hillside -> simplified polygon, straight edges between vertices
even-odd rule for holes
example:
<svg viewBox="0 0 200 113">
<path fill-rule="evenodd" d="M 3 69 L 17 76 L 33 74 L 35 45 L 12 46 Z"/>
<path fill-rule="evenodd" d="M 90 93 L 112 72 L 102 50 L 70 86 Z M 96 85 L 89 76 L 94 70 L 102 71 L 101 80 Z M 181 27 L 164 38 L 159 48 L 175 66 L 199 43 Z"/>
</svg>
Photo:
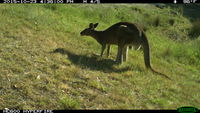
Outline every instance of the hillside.
<svg viewBox="0 0 200 113">
<path fill-rule="evenodd" d="M 55 4 L 57 5 L 41 4 L 32 5 L 28 4 L 18 5 L 0 4 L 0 10 L 0 79 L 0 109 L 8 108 L 11 109 L 176 109 L 182 106 L 192 106 L 200 108 L 200 44 L 200 38 L 191 38 L 189 34 L 192 24 L 188 19 L 179 12 L 168 7 L 161 9 L 149 4 L 126 4 L 80 5 L 82 4 L 67 5 Z M 143 59 L 143 55 L 142 51 L 129 51 L 129 60 L 122 65 L 119 65 L 114 62 L 117 52 L 117 46 L 112 45 L 111 56 L 108 58 L 99 56 L 101 47 L 95 40 L 90 37 L 81 37 L 79 33 L 91 23 L 100 23 L 96 30 L 103 30 L 120 21 L 127 21 L 137 23 L 141 25 L 145 30 L 150 44 L 152 66 L 158 71 L 164 73 L 174 80 L 171 81 L 147 70 L 146 70 Z"/>
</svg>

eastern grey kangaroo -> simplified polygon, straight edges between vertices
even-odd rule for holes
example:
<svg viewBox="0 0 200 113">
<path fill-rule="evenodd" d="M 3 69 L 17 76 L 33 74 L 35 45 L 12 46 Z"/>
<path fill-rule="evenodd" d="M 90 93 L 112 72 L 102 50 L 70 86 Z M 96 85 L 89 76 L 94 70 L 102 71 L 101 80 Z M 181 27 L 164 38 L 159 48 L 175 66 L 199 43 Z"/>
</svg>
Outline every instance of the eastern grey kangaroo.
<svg viewBox="0 0 200 113">
<path fill-rule="evenodd" d="M 131 45 L 138 47 L 141 45 L 143 49 L 144 56 L 144 60 L 146 68 L 151 70 L 153 72 L 161 75 L 166 77 L 166 78 L 170 79 L 169 77 L 164 74 L 161 73 L 156 71 L 151 67 L 150 60 L 150 50 L 148 41 L 146 36 L 143 30 L 136 24 L 128 22 L 120 22 L 111 26 L 105 30 L 103 31 L 96 31 L 95 29 L 98 25 L 98 23 L 95 24 L 91 23 L 90 23 L 88 28 L 84 29 L 80 34 L 82 35 L 80 36 L 89 36 L 93 37 L 96 41 L 102 45 L 101 56 L 102 56 L 104 51 L 106 47 L 106 45 L 112 45 L 110 44 L 118 45 L 118 49 L 116 61 L 121 63 L 126 59 L 127 55 L 128 52 L 126 48 Z"/>
</svg>

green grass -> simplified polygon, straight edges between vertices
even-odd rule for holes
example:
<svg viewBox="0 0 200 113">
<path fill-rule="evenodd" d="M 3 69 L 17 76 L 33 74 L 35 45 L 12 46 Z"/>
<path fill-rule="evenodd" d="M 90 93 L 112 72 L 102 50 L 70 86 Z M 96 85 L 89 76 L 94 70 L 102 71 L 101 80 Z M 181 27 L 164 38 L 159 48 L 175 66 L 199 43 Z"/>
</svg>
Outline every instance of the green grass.
<svg viewBox="0 0 200 113">
<path fill-rule="evenodd" d="M 132 4 L 126 4 L 80 5 L 76 4 L 72 5 L 63 5 L 59 4 L 53 5 L 44 4 L 26 5 L 13 5 L 1 4 L 0 7 L 0 32 L 0 109 L 8 108 L 11 109 L 176 109 L 182 106 L 194 106 L 199 108 L 200 103 L 199 99 L 200 83 L 200 42 L 199 38 L 190 41 L 188 34 L 192 25 L 188 19 L 179 14 L 175 15 L 170 8 L 159 9 L 151 5 L 141 4 L 134 5 Z M 111 55 L 109 58 L 93 55 L 100 54 L 100 45 L 93 39 L 89 37 L 80 37 L 80 31 L 87 27 L 90 22 L 99 23 L 97 30 L 102 30 L 119 21 L 127 21 L 139 23 L 147 28 L 146 34 L 147 34 L 151 48 L 151 62 L 154 68 L 160 72 L 164 73 L 171 77 L 173 81 L 168 80 L 145 69 L 142 51 L 129 51 L 129 60 L 122 65 L 117 65 L 114 61 L 117 51 L 117 47 L 113 45 Z M 155 26 L 155 21 L 159 18 L 159 24 Z M 168 22 L 172 19 L 174 20 L 173 26 Z"/>
</svg>

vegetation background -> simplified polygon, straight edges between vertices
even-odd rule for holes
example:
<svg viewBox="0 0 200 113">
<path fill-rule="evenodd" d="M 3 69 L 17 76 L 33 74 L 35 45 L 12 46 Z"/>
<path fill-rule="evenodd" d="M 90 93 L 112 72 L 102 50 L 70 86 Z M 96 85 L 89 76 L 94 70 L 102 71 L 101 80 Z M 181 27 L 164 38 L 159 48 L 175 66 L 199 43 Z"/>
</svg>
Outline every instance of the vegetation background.
<svg viewBox="0 0 200 113">
<path fill-rule="evenodd" d="M 14 5 L 8 4 L 0 4 L 0 89 L 0 109 L 101 109 L 176 109 L 182 106 L 192 106 L 200 108 L 200 42 L 199 33 L 200 35 L 199 5 L 141 4 L 105 4 L 93 5 L 87 4 L 83 5 L 79 4 L 68 5 L 62 4 L 18 4 Z M 94 54 L 100 54 L 100 45 L 93 39 L 89 37 L 80 37 L 80 31 L 87 27 L 89 23 L 100 23 L 96 30 L 103 30 L 120 21 L 127 21 L 140 24 L 146 31 L 147 36 L 149 40 L 151 51 L 151 61 L 153 68 L 171 77 L 173 81 L 168 80 L 145 69 L 142 51 L 129 51 L 129 61 L 121 65 L 115 64 L 114 60 L 116 56 L 117 47 L 113 45 L 110 58 L 105 57 L 101 58 Z"/>
</svg>

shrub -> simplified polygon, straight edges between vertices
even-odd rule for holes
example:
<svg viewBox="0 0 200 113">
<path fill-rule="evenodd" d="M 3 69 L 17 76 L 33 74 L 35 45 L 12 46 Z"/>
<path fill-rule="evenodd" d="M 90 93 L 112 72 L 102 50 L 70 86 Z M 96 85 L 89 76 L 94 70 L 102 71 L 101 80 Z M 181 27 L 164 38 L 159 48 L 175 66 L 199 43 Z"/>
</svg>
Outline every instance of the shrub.
<svg viewBox="0 0 200 113">
<path fill-rule="evenodd" d="M 166 36 L 172 40 L 180 41 L 187 40 L 188 39 L 187 35 L 188 37 L 187 33 L 185 33 L 178 29 L 173 27 L 167 27 L 169 28 L 163 31 L 163 32 Z"/>
<path fill-rule="evenodd" d="M 157 16 L 153 22 L 153 25 L 156 27 L 160 26 L 160 18 L 158 17 Z"/>
<path fill-rule="evenodd" d="M 175 22 L 175 20 L 174 19 L 170 19 L 169 22 L 170 25 L 173 26 Z"/>
<path fill-rule="evenodd" d="M 191 39 L 195 39 L 198 38 L 199 34 L 200 36 L 200 19 L 198 19 L 192 23 L 192 25 L 191 29 L 189 33 L 189 35 Z"/>
</svg>

